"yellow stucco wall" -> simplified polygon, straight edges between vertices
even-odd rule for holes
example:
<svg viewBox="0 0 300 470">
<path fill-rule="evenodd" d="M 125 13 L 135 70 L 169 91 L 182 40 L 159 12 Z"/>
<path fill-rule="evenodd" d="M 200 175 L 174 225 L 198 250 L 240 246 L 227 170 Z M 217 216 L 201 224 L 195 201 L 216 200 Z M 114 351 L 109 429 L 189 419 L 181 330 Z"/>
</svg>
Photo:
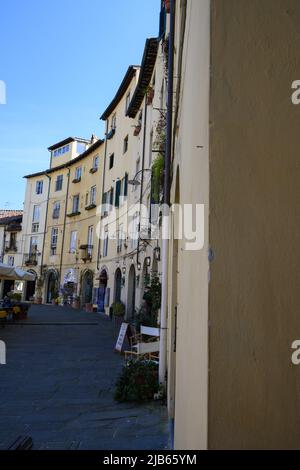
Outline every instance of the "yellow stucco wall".
<svg viewBox="0 0 300 470">
<path fill-rule="evenodd" d="M 211 265 L 210 301 L 209 305 L 210 315 L 209 448 L 299 448 L 300 437 L 299 412 L 300 369 L 291 364 L 291 342 L 300 337 L 299 305 L 300 301 L 300 274 L 297 254 L 299 239 L 299 183 L 300 179 L 299 148 L 300 108 L 291 104 L 291 84 L 300 75 L 300 2 L 296 0 L 213 0 L 212 5 L 212 53 L 210 165 L 210 242 L 215 254 L 215 260 Z"/>
<path fill-rule="evenodd" d="M 207 404 L 208 330 L 208 223 L 209 209 L 208 205 L 209 195 L 208 153 L 209 137 L 209 69 L 210 51 L 209 47 L 210 1 L 190 0 L 188 4 L 186 29 L 189 33 L 189 40 L 185 45 L 182 67 L 178 63 L 179 58 L 176 54 L 176 63 L 175 76 L 181 76 L 182 84 L 180 95 L 177 95 L 178 119 L 175 123 L 176 128 L 175 147 L 173 167 L 172 202 L 179 202 L 183 204 L 205 204 L 205 244 L 202 250 L 188 251 L 185 244 L 185 239 L 170 243 L 169 296 L 168 325 L 168 392 L 170 416 L 175 418 L 175 449 L 204 449 L 207 445 Z M 176 52 L 180 51 L 180 10 L 177 10 L 176 39 Z M 176 354 L 172 353 L 174 348 L 175 310 L 177 306 L 177 337 Z"/>
</svg>

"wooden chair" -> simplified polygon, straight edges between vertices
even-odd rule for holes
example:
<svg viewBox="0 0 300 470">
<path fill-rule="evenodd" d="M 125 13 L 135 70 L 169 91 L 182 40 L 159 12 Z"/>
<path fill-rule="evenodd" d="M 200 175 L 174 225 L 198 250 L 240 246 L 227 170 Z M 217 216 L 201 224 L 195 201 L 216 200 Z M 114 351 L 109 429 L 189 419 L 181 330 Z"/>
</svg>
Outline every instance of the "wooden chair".
<svg viewBox="0 0 300 470">
<path fill-rule="evenodd" d="M 130 345 L 131 349 L 135 349 L 136 345 L 139 343 L 146 343 L 155 341 L 159 338 L 160 334 L 160 332 L 159 328 L 151 327 L 149 327 L 141 325 L 140 329 L 140 333 L 137 333 L 130 338 Z"/>
<path fill-rule="evenodd" d="M 153 359 L 155 354 L 159 353 L 160 341 L 153 341 L 147 343 L 143 342 L 137 343 L 131 351 L 125 351 L 125 360 L 136 358 L 134 359 Z"/>
</svg>

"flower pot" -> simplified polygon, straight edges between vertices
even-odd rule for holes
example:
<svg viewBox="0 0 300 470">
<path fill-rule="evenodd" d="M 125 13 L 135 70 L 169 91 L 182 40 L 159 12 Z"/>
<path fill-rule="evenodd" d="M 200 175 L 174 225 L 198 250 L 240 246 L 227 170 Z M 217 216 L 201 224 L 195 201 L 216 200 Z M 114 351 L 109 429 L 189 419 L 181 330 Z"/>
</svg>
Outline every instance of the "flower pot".
<svg viewBox="0 0 300 470">
<path fill-rule="evenodd" d="M 37 304 L 42 304 L 42 297 L 36 297 L 34 303 Z"/>
<path fill-rule="evenodd" d="M 93 304 L 89 303 L 88 303 L 86 304 L 85 305 L 85 311 L 90 313 L 93 312 Z"/>
<path fill-rule="evenodd" d="M 78 300 L 73 300 L 72 305 L 73 308 L 76 309 L 80 309 L 80 301 Z"/>
<path fill-rule="evenodd" d="M 165 4 L 166 12 L 169 13 L 170 13 L 170 0 L 165 0 Z"/>
<path fill-rule="evenodd" d="M 153 101 L 154 95 L 154 89 L 152 88 L 150 88 L 147 93 L 147 105 L 151 105 Z"/>
<path fill-rule="evenodd" d="M 137 126 L 135 126 L 134 132 L 134 136 L 138 136 L 141 130 L 141 126 L 139 125 Z"/>
</svg>

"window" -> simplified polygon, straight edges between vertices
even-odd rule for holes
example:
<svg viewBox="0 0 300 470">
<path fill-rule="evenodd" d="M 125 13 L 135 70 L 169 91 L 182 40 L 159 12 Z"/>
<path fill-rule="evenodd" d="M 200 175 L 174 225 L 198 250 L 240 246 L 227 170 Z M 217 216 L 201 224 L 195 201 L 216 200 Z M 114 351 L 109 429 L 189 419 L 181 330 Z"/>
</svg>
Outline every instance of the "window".
<svg viewBox="0 0 300 470">
<path fill-rule="evenodd" d="M 79 204 L 80 200 L 79 195 L 75 195 L 74 197 L 73 195 L 72 208 L 72 213 L 74 214 L 79 212 Z"/>
<path fill-rule="evenodd" d="M 124 226 L 123 224 L 120 224 L 119 227 L 118 235 L 117 250 L 118 253 L 122 251 L 122 246 L 125 239 Z"/>
<path fill-rule="evenodd" d="M 56 179 L 56 182 L 55 191 L 59 191 L 62 190 L 63 182 L 63 175 L 58 175 Z"/>
<path fill-rule="evenodd" d="M 87 207 L 89 203 L 89 194 L 87 191 L 85 198 L 85 206 Z"/>
<path fill-rule="evenodd" d="M 57 251 L 58 232 L 58 228 L 57 227 L 53 227 L 51 233 L 51 255 L 55 255 Z"/>
<path fill-rule="evenodd" d="M 71 232 L 70 243 L 70 253 L 74 253 L 76 252 L 77 242 L 77 231 L 73 231 Z"/>
<path fill-rule="evenodd" d="M 111 125 L 111 129 L 114 129 L 115 131 L 117 122 L 116 119 L 116 113 L 112 116 Z"/>
<path fill-rule="evenodd" d="M 66 146 L 64 146 L 58 149 L 54 150 L 54 152 L 52 152 L 52 156 L 57 157 L 62 155 L 68 152 L 69 152 L 70 148 L 69 144 L 68 146 L 67 144 Z"/>
<path fill-rule="evenodd" d="M 30 240 L 30 245 L 29 250 L 30 254 L 36 254 L 38 249 L 38 241 L 37 237 L 31 237 Z"/>
<path fill-rule="evenodd" d="M 118 190 L 120 191 L 119 198 L 119 205 L 122 205 L 125 201 L 127 197 L 128 191 L 128 175 L 127 172 L 120 182 L 117 181 L 116 186 L 116 197 L 117 199 Z M 118 187 L 119 185 L 120 189 Z"/>
<path fill-rule="evenodd" d="M 125 154 L 127 152 L 128 148 L 128 135 L 127 135 L 124 140 L 123 145 L 123 154 Z"/>
<path fill-rule="evenodd" d="M 94 186 L 91 188 L 90 195 L 90 205 L 95 205 L 96 203 L 96 186 Z"/>
<path fill-rule="evenodd" d="M 109 158 L 109 169 L 112 169 L 114 165 L 114 154 L 111 154 Z"/>
<path fill-rule="evenodd" d="M 34 205 L 33 210 L 32 228 L 32 232 L 35 233 L 39 231 L 39 227 L 40 213 L 40 206 L 36 205 Z"/>
<path fill-rule="evenodd" d="M 130 92 L 126 95 L 125 109 L 125 113 L 126 115 L 130 104 Z"/>
<path fill-rule="evenodd" d="M 40 206 L 36 205 L 34 205 L 33 210 L 33 217 L 32 221 L 35 222 L 39 222 L 40 216 Z"/>
<path fill-rule="evenodd" d="M 8 256 L 8 265 L 10 266 L 14 266 L 14 256 Z"/>
<path fill-rule="evenodd" d="M 38 195 L 43 193 L 43 181 L 41 180 L 39 181 L 37 181 L 36 184 L 36 194 Z"/>
<path fill-rule="evenodd" d="M 81 142 L 77 142 L 77 146 L 76 149 L 78 154 L 79 154 L 83 153 L 86 149 L 86 144 Z"/>
<path fill-rule="evenodd" d="M 33 223 L 32 226 L 32 233 L 37 233 L 39 230 L 39 223 Z"/>
<path fill-rule="evenodd" d="M 81 167 L 77 167 L 75 170 L 75 180 L 80 181 L 82 174 L 82 167 L 80 166 Z"/>
<path fill-rule="evenodd" d="M 96 155 L 93 160 L 93 170 L 97 170 L 99 166 L 99 157 L 100 156 Z"/>
<path fill-rule="evenodd" d="M 60 202 L 55 202 L 53 205 L 53 215 L 52 213 L 53 219 L 58 219 L 60 215 Z"/>
<path fill-rule="evenodd" d="M 108 254 L 108 227 L 106 227 L 105 230 L 104 240 L 103 247 L 103 257 L 106 257 Z"/>
<path fill-rule="evenodd" d="M 139 214 L 137 213 L 135 213 L 131 222 L 131 227 L 130 238 L 131 248 L 134 249 L 137 247 L 138 243 L 138 238 L 139 222 Z"/>
<path fill-rule="evenodd" d="M 89 257 L 92 257 L 93 241 L 93 226 L 89 226 L 88 229 L 88 247 L 87 249 Z"/>
</svg>

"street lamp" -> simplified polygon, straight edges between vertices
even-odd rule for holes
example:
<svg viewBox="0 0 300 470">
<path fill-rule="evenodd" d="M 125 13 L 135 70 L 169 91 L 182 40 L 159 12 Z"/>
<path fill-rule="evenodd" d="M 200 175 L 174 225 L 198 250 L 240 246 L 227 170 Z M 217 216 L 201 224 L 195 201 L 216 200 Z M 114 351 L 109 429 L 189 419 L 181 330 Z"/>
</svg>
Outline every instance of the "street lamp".
<svg viewBox="0 0 300 470">
<path fill-rule="evenodd" d="M 150 169 L 141 169 L 143 170 L 138 171 L 132 180 L 128 180 L 128 184 L 133 186 L 137 186 L 141 185 L 141 183 L 137 178 L 137 176 L 141 173 L 148 171 L 148 172 L 152 172 L 152 170 Z"/>
</svg>

